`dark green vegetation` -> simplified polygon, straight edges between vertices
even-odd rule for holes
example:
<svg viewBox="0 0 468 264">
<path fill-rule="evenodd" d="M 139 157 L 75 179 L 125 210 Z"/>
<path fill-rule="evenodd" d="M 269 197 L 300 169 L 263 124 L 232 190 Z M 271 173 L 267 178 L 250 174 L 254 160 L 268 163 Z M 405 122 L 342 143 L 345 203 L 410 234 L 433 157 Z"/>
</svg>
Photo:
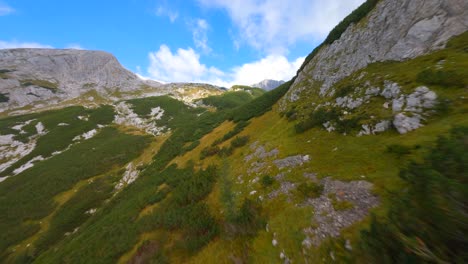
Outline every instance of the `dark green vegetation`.
<svg viewBox="0 0 468 264">
<path fill-rule="evenodd" d="M 268 175 L 266 175 L 261 178 L 261 183 L 263 187 L 267 187 L 272 185 L 275 181 L 276 180 L 272 177 Z"/>
<path fill-rule="evenodd" d="M 335 92 L 333 96 L 323 97 L 317 94 L 308 94 L 291 105 L 283 113 L 289 121 L 296 121 L 296 132 L 302 133 L 313 128 L 323 129 L 323 124 L 329 121 L 337 133 L 356 134 L 360 130 L 363 124 L 375 124 L 376 120 L 393 120 L 394 114 L 391 107 L 386 108 L 382 106 L 386 100 L 383 96 L 375 95 L 358 107 L 353 109 L 349 109 L 335 106 L 337 97 L 362 98 L 366 96 L 363 91 L 358 89 L 368 83 L 381 88 L 389 81 L 397 83 L 401 88 L 402 94 L 412 94 L 418 86 L 426 86 L 437 94 L 437 104 L 430 113 L 431 118 L 422 122 L 428 122 L 432 119 L 449 115 L 459 111 L 464 104 L 465 88 L 468 83 L 468 73 L 465 69 L 467 66 L 468 54 L 465 50 L 468 42 L 468 32 L 451 39 L 447 44 L 447 48 L 436 52 L 403 62 L 382 62 L 370 64 L 367 68 L 357 72 L 335 84 L 333 88 Z M 319 108 L 310 107 L 311 103 L 320 104 Z M 359 80 L 358 76 L 365 76 Z M 343 114 L 346 109 L 347 114 Z"/>
<path fill-rule="evenodd" d="M 435 71 L 430 69 L 426 69 L 419 73 L 417 77 L 417 81 L 429 85 L 437 85 L 447 87 L 463 87 L 467 85 L 466 79 L 463 78 L 463 76 L 454 71 L 447 71 L 439 70 Z"/>
<path fill-rule="evenodd" d="M 33 85 L 41 87 L 45 89 L 47 89 L 54 93 L 56 93 L 58 90 L 58 85 L 49 81 L 45 80 L 38 80 L 28 79 L 26 80 L 21 80 L 20 83 L 24 87 Z"/>
<path fill-rule="evenodd" d="M 212 106 L 217 108 L 219 110 L 223 110 L 232 109 L 243 105 L 265 94 L 265 91 L 259 88 L 255 88 L 247 86 L 232 86 L 231 90 L 220 95 L 214 96 L 210 96 L 199 100 L 205 105 Z"/>
<path fill-rule="evenodd" d="M 320 196 L 322 194 L 323 190 L 323 185 L 322 185 L 312 182 L 308 183 L 301 183 L 297 188 L 297 193 L 302 200 L 309 198 L 316 198 Z"/>
<path fill-rule="evenodd" d="M 447 110 L 434 113 L 421 128 L 404 135 L 391 131 L 376 135 L 358 137 L 323 131 L 323 122 L 332 121 L 339 133 L 355 132 L 363 120 L 374 114 L 379 119 L 392 117 L 382 107 L 384 101 L 381 97 L 344 117 L 322 99 L 335 101 L 334 97 L 321 99 L 310 93 L 304 104 L 289 106 L 285 115 L 289 121 L 298 120 L 296 125 L 279 116 L 276 103 L 289 90 L 290 82 L 239 106 L 212 112 L 189 107 L 168 97 L 155 97 L 128 101 L 138 115 L 148 118 L 152 108 L 159 106 L 166 112 L 161 122 L 172 128 L 164 144 L 159 143 L 160 138 L 131 135 L 121 131 L 138 134 L 142 132 L 111 124 L 114 113 L 109 105 L 94 109 L 76 107 L 0 120 L 0 135 L 14 134 L 16 139 L 25 142 L 36 133 L 36 126 L 40 121 L 48 132 L 39 138 L 36 150 L 23 163 L 38 155 L 49 157 L 53 151 L 66 149 L 75 136 L 94 128 L 99 124 L 108 124 L 95 137 L 72 145 L 70 149 L 37 163 L 30 169 L 0 183 L 0 263 L 209 263 L 213 262 L 264 263 L 286 262 L 279 255 L 284 253 L 294 263 L 467 263 L 467 234 L 467 157 L 468 127 L 460 127 L 448 132 L 455 123 L 467 125 L 465 89 L 446 80 L 452 73 L 466 84 L 466 35 L 451 41 L 448 49 L 405 62 L 387 62 L 370 65 L 361 81 L 375 81 L 380 88 L 387 79 L 401 84 L 404 92 L 413 91 L 415 87 L 426 84 L 437 93 Z M 314 208 L 303 204 L 304 200 L 323 195 L 324 185 L 314 182 L 306 173 L 313 174 L 318 180 L 326 178 L 342 181 L 362 180 L 373 184 L 372 193 L 378 195 L 380 204 L 370 212 L 374 215 L 340 231 L 341 237 L 325 239 L 319 247 L 304 248 L 305 229 L 319 227 Z M 120 190 L 115 188 L 130 160 L 141 171 L 137 179 Z M 362 71 L 335 86 L 335 97 L 352 94 L 362 84 L 354 82 Z M 310 156 L 310 160 L 301 166 L 280 169 L 274 165 L 276 160 L 301 154 Z M 360 205 L 344 200 L 338 191 L 327 195 L 335 211 L 346 211 Z M 256 142 L 267 152 L 277 149 L 277 156 L 262 158 L 255 156 L 248 162 L 245 157 L 260 150 L 249 146 L 248 141 Z M 252 173 L 248 172 L 254 162 L 265 162 L 265 169 Z M 286 181 L 296 188 L 273 197 Z M 31 123 L 23 127 L 23 134 L 11 127 L 32 119 Z M 173 158 L 185 153 L 193 160 L 185 162 Z M 213 156 L 201 161 L 195 155 L 200 152 Z M 442 60 L 449 62 L 441 69 L 431 68 Z M 323 105 L 311 115 L 311 102 Z M 426 69 L 432 69 L 436 77 L 421 74 Z M 322 219 L 328 218 L 327 212 L 321 212 Z M 399 165 L 403 168 L 398 178 Z"/>
<path fill-rule="evenodd" d="M 327 110 L 324 108 L 319 108 L 319 109 L 309 114 L 309 117 L 295 125 L 295 129 L 297 133 L 302 133 L 312 128 L 317 127 L 323 127 L 323 124 L 327 122 L 333 122 L 334 127 L 338 133 L 349 133 L 353 131 L 359 130 L 361 128 L 360 119 L 366 119 L 362 116 L 358 117 L 342 118 L 338 110 L 334 108 Z"/>
<path fill-rule="evenodd" d="M 201 99 L 203 104 L 215 107 L 219 110 L 231 109 L 242 105 L 250 101 L 254 98 L 251 94 L 245 91 L 229 91 L 220 95 L 214 96 L 210 96 L 206 98 Z"/>
<path fill-rule="evenodd" d="M 75 229 L 80 227 L 93 213 L 93 211 L 102 206 L 103 201 L 109 198 L 114 190 L 112 182 L 113 177 L 102 177 L 90 182 L 73 195 L 72 198 L 60 207 L 52 218 L 49 228 L 45 234 L 39 238 L 35 245 L 37 253 L 40 253 L 52 246 L 63 238 L 64 234 L 71 234 Z"/>
<path fill-rule="evenodd" d="M 169 139 L 165 141 L 160 150 L 153 158 L 156 165 L 159 169 L 164 169 L 169 162 L 177 156 L 185 153 L 187 149 L 183 146 L 187 144 L 192 144 L 226 120 L 232 120 L 235 122 L 247 121 L 252 118 L 260 116 L 269 111 L 274 104 L 287 92 L 292 82 L 292 80 L 267 93 L 249 102 L 234 109 L 207 113 L 201 115 L 187 123 L 182 127 L 174 131 L 174 132 Z"/>
<path fill-rule="evenodd" d="M 12 70 L 4 69 L 0 69 L 0 78 L 3 79 L 7 79 L 10 77 L 6 74 L 13 71 Z"/>
<path fill-rule="evenodd" d="M 213 146 L 217 145 L 225 141 L 230 139 L 236 135 L 243 131 L 243 129 L 250 123 L 246 121 L 239 121 L 234 128 L 234 129 L 225 134 L 222 138 L 215 140 L 212 145 Z"/>
<path fill-rule="evenodd" d="M 17 117 L 11 117 L 0 120 L 1 134 L 15 134 L 15 139 L 20 141 L 27 142 L 29 137 L 37 134 L 36 126 L 40 121 L 48 132 L 37 140 L 37 144 L 33 151 L 21 159 L 6 170 L 0 173 L 0 176 L 5 176 L 10 174 L 14 170 L 35 157 L 40 156 L 44 158 L 51 156 L 54 151 L 61 151 L 65 149 L 72 143 L 72 139 L 77 136 L 96 128 L 98 124 L 105 125 L 112 122 L 114 113 L 112 106 L 103 106 L 96 109 L 86 109 L 83 107 L 69 107 L 64 109 L 45 112 Z M 27 133 L 21 134 L 19 131 L 11 129 L 12 126 L 29 120 L 34 120 L 22 128 Z M 88 121 L 79 119 L 78 116 L 87 117 Z M 60 123 L 65 123 L 68 125 L 59 126 Z"/>
<path fill-rule="evenodd" d="M 9 100 L 8 94 L 6 94 L 0 93 L 0 103 L 6 102 L 10 101 Z"/>
<path fill-rule="evenodd" d="M 236 109 L 234 109 L 229 117 L 229 119 L 235 122 L 243 121 L 247 121 L 252 118 L 260 116 L 267 112 L 271 110 L 271 108 L 289 89 L 293 81 L 291 80 L 281 85 L 275 89 L 266 93 L 259 97 Z"/>
<path fill-rule="evenodd" d="M 332 44 L 334 41 L 338 40 L 341 36 L 352 23 L 357 24 L 369 14 L 374 8 L 380 0 L 368 0 L 364 3 L 345 18 L 330 32 L 324 42 L 315 48 L 306 58 L 304 62 L 298 70 L 297 73 L 301 72 L 308 63 L 316 56 L 319 51 L 323 46 Z"/>
<path fill-rule="evenodd" d="M 148 138 L 139 136 L 133 136 L 119 133 L 115 128 L 103 128 L 100 133 L 93 138 L 73 146 L 62 154 L 50 158 L 37 164 L 32 168 L 16 176 L 9 178 L 0 184 L 0 209 L 4 215 L 0 221 L 0 250 L 4 255 L 8 247 L 36 233 L 39 229 L 38 221 L 51 213 L 56 207 L 56 203 L 53 199 L 56 195 L 71 188 L 78 182 L 106 172 L 115 166 L 120 166 L 135 158 L 148 143 Z M 60 220 L 56 221 L 57 228 L 60 229 Z M 52 242 L 54 239 L 49 238 Z M 66 213 L 74 213 L 69 211 Z"/>
<path fill-rule="evenodd" d="M 392 263 L 468 263 L 468 256 L 466 249 L 468 245 L 468 239 L 466 235 L 468 231 L 468 172 L 468 127 L 460 127 L 452 130 L 450 137 L 440 137 L 436 145 L 429 153 L 422 162 L 411 162 L 405 169 L 401 170 L 400 175 L 407 185 L 406 189 L 398 195 L 392 195 L 389 212 L 385 219 L 372 218 L 370 229 L 362 233 L 362 247 L 371 262 Z"/>
<path fill-rule="evenodd" d="M 205 148 L 201 151 L 200 158 L 202 160 L 207 157 L 218 155 L 221 157 L 226 157 L 231 156 L 236 148 L 239 148 L 244 146 L 248 143 L 249 139 L 249 136 L 240 136 L 242 137 L 237 137 L 232 140 L 230 144 L 230 146 L 226 146 L 221 148 L 217 145 L 212 145 Z"/>
<path fill-rule="evenodd" d="M 205 110 L 200 108 L 193 108 L 188 106 L 182 102 L 168 96 L 158 96 L 156 97 L 151 97 L 139 99 L 134 99 L 126 101 L 128 103 L 132 106 L 132 110 L 137 114 L 142 117 L 149 118 L 152 108 L 160 107 L 164 112 L 160 120 L 156 121 L 159 126 L 166 126 L 172 129 L 179 127 L 183 127 L 187 123 L 196 118 L 197 114 L 202 114 Z"/>
</svg>

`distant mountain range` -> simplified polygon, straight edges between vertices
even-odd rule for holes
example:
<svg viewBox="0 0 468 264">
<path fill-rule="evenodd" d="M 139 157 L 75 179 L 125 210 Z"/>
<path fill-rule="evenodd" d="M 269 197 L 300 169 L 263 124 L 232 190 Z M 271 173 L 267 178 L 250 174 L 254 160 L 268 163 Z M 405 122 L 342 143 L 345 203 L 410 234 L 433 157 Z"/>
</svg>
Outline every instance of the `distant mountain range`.
<svg viewBox="0 0 468 264">
<path fill-rule="evenodd" d="M 268 91 L 276 88 L 282 84 L 286 82 L 281 80 L 276 80 L 266 79 L 256 84 L 251 85 L 251 87 L 254 87 L 261 88 Z"/>
<path fill-rule="evenodd" d="M 150 80 L 144 80 L 122 66 L 112 54 L 101 51 L 49 49 L 2 49 L 0 53 L 0 113 L 19 114 L 66 104 L 71 105 L 85 105 L 107 103 L 124 99 L 169 94 L 175 98 L 189 102 L 198 98 L 222 93 L 223 91 L 218 87 L 206 84 L 191 84 L 177 83 L 163 84 Z"/>
</svg>

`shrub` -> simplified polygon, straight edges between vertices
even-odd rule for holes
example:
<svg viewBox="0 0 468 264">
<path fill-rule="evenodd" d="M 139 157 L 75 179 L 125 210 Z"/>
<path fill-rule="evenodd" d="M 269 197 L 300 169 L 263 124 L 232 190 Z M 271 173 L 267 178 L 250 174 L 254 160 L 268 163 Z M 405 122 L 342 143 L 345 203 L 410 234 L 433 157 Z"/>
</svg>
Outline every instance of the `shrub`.
<svg viewBox="0 0 468 264">
<path fill-rule="evenodd" d="M 386 152 L 394 154 L 396 154 L 397 157 L 400 158 L 411 153 L 411 148 L 407 146 L 405 146 L 398 144 L 394 144 L 387 146 Z"/>
<path fill-rule="evenodd" d="M 240 208 L 232 222 L 234 226 L 232 231 L 232 235 L 238 236 L 255 237 L 258 231 L 264 228 L 266 224 L 265 218 L 262 215 L 262 209 L 260 204 L 256 202 L 249 199 L 245 199 Z"/>
<path fill-rule="evenodd" d="M 0 103 L 7 102 L 9 101 L 9 98 L 7 94 L 0 93 Z"/>
<path fill-rule="evenodd" d="M 249 136 L 240 136 L 242 137 L 237 137 L 232 140 L 231 142 L 231 146 L 234 148 L 238 148 L 243 146 L 246 145 L 249 140 Z"/>
<path fill-rule="evenodd" d="M 212 145 L 213 146 L 217 145 L 227 140 L 228 140 L 241 132 L 242 132 L 245 127 L 251 123 L 247 121 L 239 121 L 234 128 L 234 129 L 225 134 L 222 138 L 215 140 Z"/>
<path fill-rule="evenodd" d="M 234 150 L 234 148 L 232 147 L 223 147 L 223 149 L 222 147 L 218 153 L 217 152 L 218 156 L 223 157 L 227 157 L 232 155 Z"/>
<path fill-rule="evenodd" d="M 200 141 L 198 140 L 193 141 L 190 145 L 189 145 L 185 147 L 184 147 L 183 151 L 188 152 L 194 149 L 199 145 L 200 145 Z"/>
<path fill-rule="evenodd" d="M 309 114 L 308 118 L 303 121 L 299 123 L 295 126 L 296 133 L 302 133 L 314 127 L 320 127 L 325 123 L 328 121 L 338 120 L 339 118 L 339 114 L 337 110 L 335 109 L 327 110 L 324 108 L 320 108 Z"/>
<path fill-rule="evenodd" d="M 468 154 L 466 150 L 468 146 L 468 127 L 454 128 L 450 137 L 440 137 L 436 145 L 425 158 L 422 162 L 413 162 L 400 172 L 401 179 L 405 181 L 407 187 L 400 194 L 390 193 L 390 206 L 387 216 L 378 220 L 376 216 L 372 217 L 369 230 L 362 231 L 361 235 L 362 241 L 362 249 L 369 259 L 366 263 L 468 263 L 468 257 L 466 251 L 468 240 L 466 234 L 468 234 L 468 210 L 466 204 L 468 200 Z"/>
<path fill-rule="evenodd" d="M 243 105 L 237 108 L 232 111 L 230 119 L 236 122 L 242 121 L 246 121 L 254 117 L 260 116 L 269 111 L 274 104 L 289 90 L 291 84 L 292 84 L 293 80 L 285 83 L 281 85 L 275 89 L 266 93 Z"/>
<path fill-rule="evenodd" d="M 261 182 L 262 186 L 265 187 L 271 186 L 275 181 L 273 177 L 266 175 L 262 177 Z"/>
<path fill-rule="evenodd" d="M 203 159 L 207 157 L 213 156 L 219 153 L 221 149 L 217 146 L 210 146 L 205 148 L 201 151 L 200 158 L 201 159 Z"/>
<path fill-rule="evenodd" d="M 305 199 L 310 198 L 316 198 L 320 196 L 322 194 L 323 190 L 323 186 L 316 183 L 310 182 L 312 183 L 302 183 L 297 187 L 297 191 L 301 198 Z"/>
<path fill-rule="evenodd" d="M 353 91 L 354 90 L 353 86 L 347 85 L 349 86 L 342 87 L 336 91 L 334 96 L 336 97 L 334 98 L 343 97 L 347 95 Z"/>
<path fill-rule="evenodd" d="M 447 87 L 464 87 L 466 84 L 462 76 L 457 73 L 458 72 L 452 71 L 445 71 L 439 70 L 435 71 L 430 69 L 426 69 L 419 73 L 417 77 L 417 81 L 429 85 L 437 85 Z"/>
</svg>

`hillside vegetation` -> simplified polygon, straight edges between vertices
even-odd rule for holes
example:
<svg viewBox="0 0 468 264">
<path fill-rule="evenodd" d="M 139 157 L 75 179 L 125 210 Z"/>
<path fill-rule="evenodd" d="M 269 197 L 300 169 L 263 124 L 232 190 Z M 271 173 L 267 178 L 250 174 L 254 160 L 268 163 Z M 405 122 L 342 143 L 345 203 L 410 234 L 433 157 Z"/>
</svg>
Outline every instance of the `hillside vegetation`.
<svg viewBox="0 0 468 264">
<path fill-rule="evenodd" d="M 467 263 L 468 231 L 467 205 L 468 195 L 467 153 L 468 131 L 466 92 L 468 85 L 468 32 L 450 40 L 446 48 L 414 59 L 374 63 L 333 84 L 331 96 L 321 96 L 317 85 L 308 85 L 296 102 L 281 103 L 296 78 L 267 93 L 248 87 L 236 87 L 220 95 L 205 97 L 195 104 L 177 100 L 166 95 L 117 101 L 88 108 L 77 106 L 0 119 L 0 248 L 0 263 Z M 363 19 L 378 2 L 369 0 L 336 27 L 323 45 L 334 43 L 349 25 Z M 402 132 L 396 117 L 399 113 L 419 124 Z"/>
</svg>

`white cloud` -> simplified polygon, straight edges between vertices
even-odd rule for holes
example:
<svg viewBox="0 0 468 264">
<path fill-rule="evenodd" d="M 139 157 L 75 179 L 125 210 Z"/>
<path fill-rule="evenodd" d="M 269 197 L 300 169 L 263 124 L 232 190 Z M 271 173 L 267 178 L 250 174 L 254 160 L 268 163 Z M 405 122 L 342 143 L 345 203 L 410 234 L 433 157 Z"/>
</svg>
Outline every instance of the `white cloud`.
<svg viewBox="0 0 468 264">
<path fill-rule="evenodd" d="M 8 41 L 4 41 L 0 40 L 0 49 L 5 49 L 24 48 L 53 48 L 52 46 L 38 43 L 34 42 L 28 42 Z"/>
<path fill-rule="evenodd" d="M 333 27 L 339 23 L 342 19 L 361 4 L 365 0 L 329 0 L 325 1 L 319 0 L 297 0 L 293 1 L 275 0 L 198 0 L 203 6 L 213 8 L 218 8 L 226 10 L 238 32 L 237 37 L 249 45 L 257 49 L 270 53 L 283 53 L 287 52 L 288 46 L 302 39 L 315 40 L 323 39 Z"/>
<path fill-rule="evenodd" d="M 13 8 L 8 5 L 4 3 L 1 3 L 0 1 L 0 16 L 3 16 L 8 15 L 14 12 L 16 11 Z"/>
<path fill-rule="evenodd" d="M 193 50 L 192 48 L 184 49 L 179 48 L 174 54 L 167 45 L 161 45 L 159 50 L 155 52 L 151 52 L 149 55 L 150 61 L 150 65 L 148 69 L 148 72 L 152 78 L 166 82 L 192 82 L 207 79 L 215 79 L 220 77 L 224 74 L 219 70 L 213 67 L 209 67 L 199 62 L 200 55 Z"/>
<path fill-rule="evenodd" d="M 80 50 L 84 50 L 84 49 L 81 45 L 74 43 L 68 45 L 64 48 L 67 49 L 73 49 Z"/>
<path fill-rule="evenodd" d="M 290 62 L 286 57 L 279 55 L 268 55 L 268 56 L 257 61 L 249 63 L 243 64 L 242 66 L 236 67 L 232 69 L 232 83 L 237 84 L 250 85 L 261 81 L 267 79 L 279 80 L 283 80 L 287 81 L 293 77 L 296 73 L 297 69 L 301 66 L 305 58 L 303 57 L 298 58 L 295 60 Z"/>
<path fill-rule="evenodd" d="M 249 85 L 260 82 L 265 79 L 288 80 L 292 78 L 304 60 L 304 56 L 290 62 L 286 57 L 279 55 L 270 55 L 257 61 L 248 63 L 232 68 L 226 72 L 224 72 L 214 67 L 209 67 L 200 62 L 200 55 L 191 48 L 185 49 L 179 49 L 174 53 L 171 52 L 170 48 L 165 45 L 161 45 L 159 51 L 149 53 L 150 65 L 147 71 L 151 79 L 167 82 L 199 82 L 212 84 L 226 87 L 230 87 L 235 84 Z"/>
<path fill-rule="evenodd" d="M 211 49 L 208 45 L 208 38 L 207 34 L 210 27 L 206 20 L 202 19 L 195 19 L 197 20 L 191 22 L 190 25 L 192 29 L 193 40 L 196 47 L 200 49 L 205 53 L 210 53 Z"/>
<path fill-rule="evenodd" d="M 177 19 L 179 15 L 178 12 L 170 10 L 169 8 L 161 6 L 159 6 L 156 10 L 156 12 L 155 12 L 157 16 L 164 16 L 168 17 L 172 24 L 173 23 L 177 20 Z"/>
</svg>

